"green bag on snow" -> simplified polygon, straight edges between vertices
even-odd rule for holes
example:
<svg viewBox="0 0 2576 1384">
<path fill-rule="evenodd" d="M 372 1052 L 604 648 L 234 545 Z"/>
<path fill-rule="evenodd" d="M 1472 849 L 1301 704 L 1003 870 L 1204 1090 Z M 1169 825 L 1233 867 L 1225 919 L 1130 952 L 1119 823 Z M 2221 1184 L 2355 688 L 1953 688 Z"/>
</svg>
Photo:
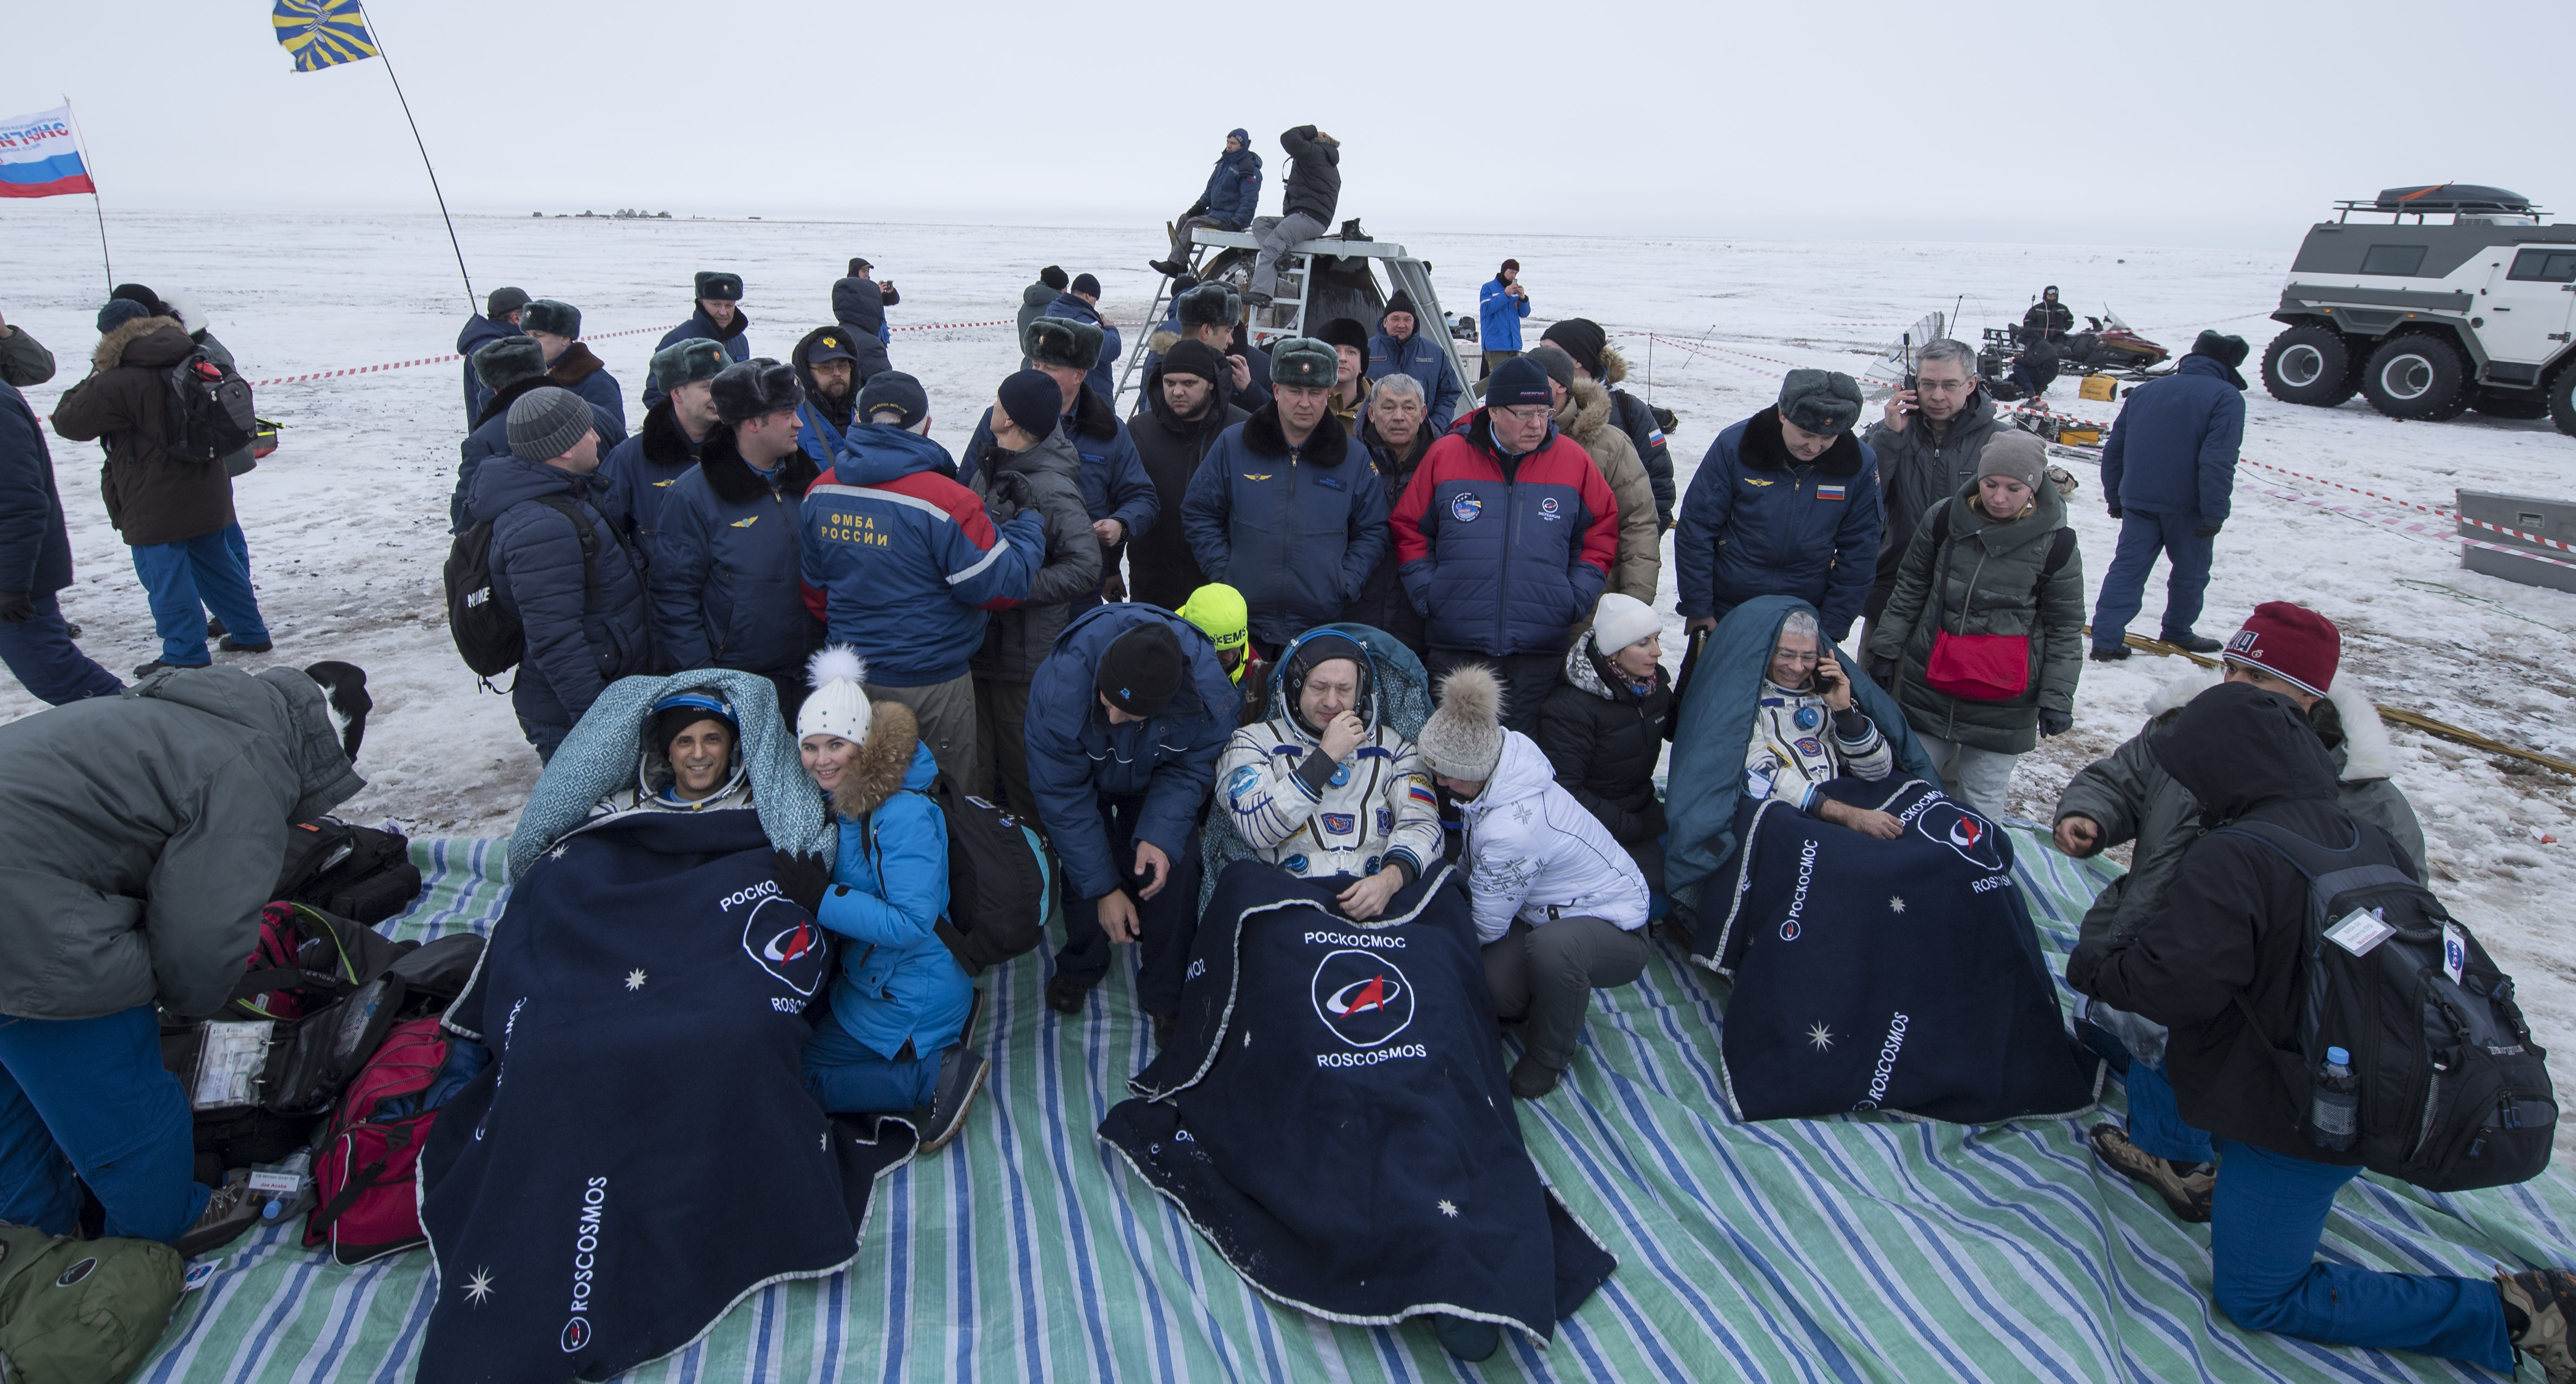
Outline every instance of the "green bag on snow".
<svg viewBox="0 0 2576 1384">
<path fill-rule="evenodd" d="M 0 1224 L 0 1384 L 121 1384 L 158 1342 L 183 1291 L 183 1263 L 178 1253 L 166 1244 L 136 1239 L 81 1240 L 51 1236 L 31 1228 Z"/>
</svg>

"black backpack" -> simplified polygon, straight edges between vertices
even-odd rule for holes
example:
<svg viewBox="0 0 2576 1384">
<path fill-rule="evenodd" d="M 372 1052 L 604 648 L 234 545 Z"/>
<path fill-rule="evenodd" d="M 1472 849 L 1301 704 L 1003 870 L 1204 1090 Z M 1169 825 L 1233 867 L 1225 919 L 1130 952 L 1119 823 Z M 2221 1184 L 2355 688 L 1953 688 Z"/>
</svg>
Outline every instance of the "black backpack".
<svg viewBox="0 0 2576 1384">
<path fill-rule="evenodd" d="M 490 560 L 493 522 L 480 521 L 454 537 L 443 573 L 452 638 L 469 670 L 485 680 L 518 665 L 525 656 L 524 630 L 518 618 L 496 599 Z M 581 550 L 586 608 L 596 605 L 601 588 L 598 573 L 599 541 L 586 509 L 569 494 L 554 493 L 536 497 L 536 502 L 563 514 L 572 524 Z"/>
<path fill-rule="evenodd" d="M 2384 833 L 2357 822 L 2352 846 L 2328 849 L 2274 823 L 2244 817 L 2218 830 L 2254 839 L 2283 857 L 2309 881 L 2310 908 L 2303 922 L 2295 1051 L 2272 1050 L 2273 1061 L 2296 1106 L 2294 1122 L 2311 1137 L 2314 1087 L 2330 1046 L 2346 1049 L 2360 1086 L 2356 1137 L 2350 1149 L 2369 1169 L 2434 1192 L 2451 1192 L 2519 1183 L 2540 1174 L 2550 1160 L 2557 1112 L 2543 1049 L 2536 1045 L 2513 997 L 2513 983 L 2427 888 L 2405 871 Z M 2251 1024 L 2255 1018 L 2241 996 L 2235 1002 Z"/>
<path fill-rule="evenodd" d="M 968 792 L 944 771 L 935 777 L 926 794 L 941 810 L 946 825 L 950 884 L 949 916 L 938 925 L 938 932 L 969 976 L 1034 949 L 1043 938 L 1053 892 L 1050 866 L 1037 834 L 998 805 Z"/>
<path fill-rule="evenodd" d="M 184 459 L 210 463 L 250 446 L 260 430 L 250 385 L 202 346 L 162 373 L 167 391 L 170 448 Z"/>
<path fill-rule="evenodd" d="M 407 838 L 398 832 L 348 824 L 328 816 L 291 825 L 289 845 L 273 899 L 309 904 L 325 912 L 371 926 L 401 913 L 420 892 L 423 877 L 409 859 Z"/>
</svg>

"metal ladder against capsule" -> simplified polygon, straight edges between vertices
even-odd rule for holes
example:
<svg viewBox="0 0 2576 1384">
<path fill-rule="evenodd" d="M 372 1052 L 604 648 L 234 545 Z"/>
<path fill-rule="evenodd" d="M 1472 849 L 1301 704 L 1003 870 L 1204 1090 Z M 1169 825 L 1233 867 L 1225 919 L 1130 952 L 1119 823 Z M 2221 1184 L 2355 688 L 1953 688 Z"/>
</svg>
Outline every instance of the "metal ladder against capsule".
<svg viewBox="0 0 2576 1384">
<path fill-rule="evenodd" d="M 1247 317 L 1256 317 L 1263 312 L 1284 313 L 1286 327 L 1264 326 L 1249 320 L 1240 323 L 1248 341 L 1257 346 L 1282 335 L 1304 335 L 1308 291 L 1312 279 L 1309 252 L 1290 249 L 1282 251 L 1277 286 L 1282 291 L 1294 285 L 1294 295 L 1275 294 L 1268 309 L 1246 307 Z M 1151 337 L 1162 327 L 1174 279 L 1161 278 L 1149 315 L 1123 365 L 1112 403 L 1113 412 L 1132 387 L 1141 388 L 1140 376 L 1151 353 Z M 1250 249 L 1258 255 L 1258 242 L 1247 232 L 1212 232 L 1193 227 L 1187 270 L 1195 279 L 1210 258 L 1223 255 L 1228 249 Z M 1201 241 L 1200 235 L 1226 236 L 1226 241 Z"/>
</svg>

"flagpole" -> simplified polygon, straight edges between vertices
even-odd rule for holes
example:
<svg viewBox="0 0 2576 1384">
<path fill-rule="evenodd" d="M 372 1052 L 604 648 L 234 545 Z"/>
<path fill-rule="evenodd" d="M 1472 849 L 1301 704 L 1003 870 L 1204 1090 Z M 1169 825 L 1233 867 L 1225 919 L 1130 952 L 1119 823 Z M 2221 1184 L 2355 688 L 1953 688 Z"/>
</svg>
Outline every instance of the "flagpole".
<svg viewBox="0 0 2576 1384">
<path fill-rule="evenodd" d="M 91 182 L 94 209 L 101 241 L 103 266 L 110 293 L 114 292 L 115 282 L 103 218 L 103 204 L 97 191 L 97 172 L 93 165 L 94 161 L 79 130 L 76 114 L 66 94 L 64 101 L 66 112 L 72 116 L 76 145 L 82 157 L 84 172 Z"/>
<path fill-rule="evenodd" d="M 383 62 L 424 162 L 447 229 L 468 297 L 469 315 L 481 312 L 482 306 L 475 296 L 456 233 L 426 148 L 383 44 L 380 24 L 370 15 L 367 29 L 373 39 L 377 57 Z"/>
</svg>

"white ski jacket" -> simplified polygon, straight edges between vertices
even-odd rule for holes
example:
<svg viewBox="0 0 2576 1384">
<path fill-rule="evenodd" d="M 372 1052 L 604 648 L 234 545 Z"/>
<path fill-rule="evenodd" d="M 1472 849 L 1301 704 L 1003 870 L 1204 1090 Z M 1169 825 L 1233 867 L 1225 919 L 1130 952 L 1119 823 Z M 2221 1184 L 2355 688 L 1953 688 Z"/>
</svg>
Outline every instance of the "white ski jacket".
<svg viewBox="0 0 2576 1384">
<path fill-rule="evenodd" d="M 1596 916 L 1632 932 L 1646 925 L 1649 903 L 1649 886 L 1635 863 L 1601 823 L 1554 779 L 1551 763 L 1532 740 L 1517 731 L 1504 731 L 1504 748 L 1493 775 L 1477 799 L 1461 804 L 1470 896 L 1480 941 L 1488 944 L 1502 937 L 1516 918 L 1538 928 L 1559 917 Z"/>
</svg>

